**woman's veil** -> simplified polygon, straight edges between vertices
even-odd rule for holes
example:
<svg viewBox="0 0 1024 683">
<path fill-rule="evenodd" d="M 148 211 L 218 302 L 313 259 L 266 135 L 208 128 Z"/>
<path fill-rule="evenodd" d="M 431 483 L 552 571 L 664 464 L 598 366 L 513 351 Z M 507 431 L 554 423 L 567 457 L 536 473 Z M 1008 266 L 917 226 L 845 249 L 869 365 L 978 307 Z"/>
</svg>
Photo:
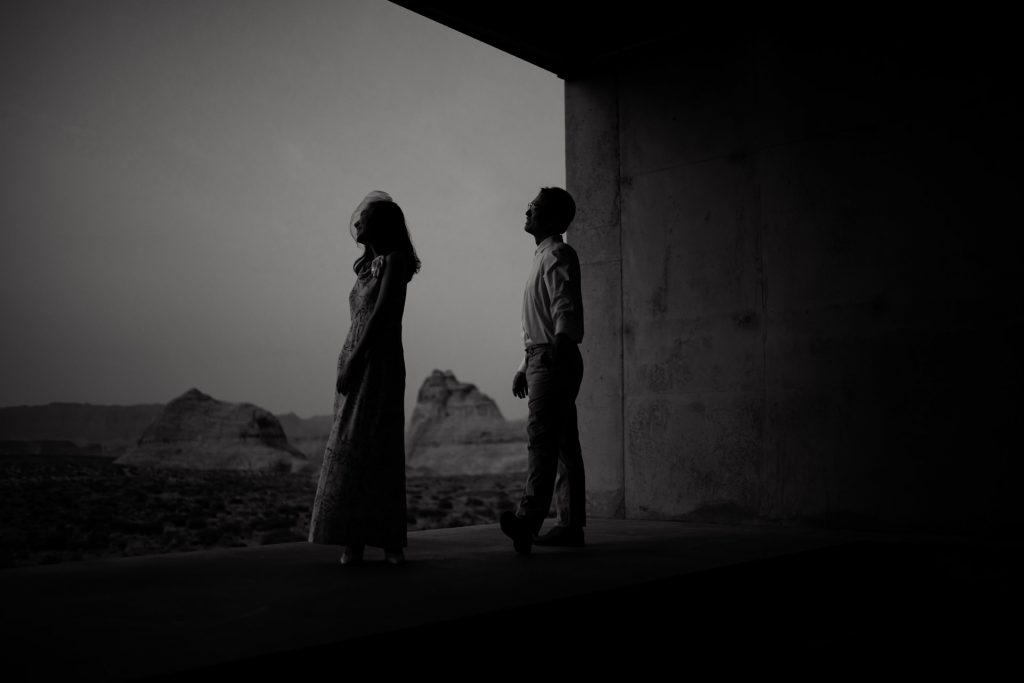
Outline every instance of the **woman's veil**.
<svg viewBox="0 0 1024 683">
<path fill-rule="evenodd" d="M 357 207 L 353 213 L 350 220 L 350 233 L 354 240 L 356 237 L 356 231 L 354 226 L 355 222 L 359 219 L 363 211 L 372 203 L 382 201 L 393 202 L 393 198 L 387 193 L 383 191 L 375 190 L 367 194 Z"/>
</svg>

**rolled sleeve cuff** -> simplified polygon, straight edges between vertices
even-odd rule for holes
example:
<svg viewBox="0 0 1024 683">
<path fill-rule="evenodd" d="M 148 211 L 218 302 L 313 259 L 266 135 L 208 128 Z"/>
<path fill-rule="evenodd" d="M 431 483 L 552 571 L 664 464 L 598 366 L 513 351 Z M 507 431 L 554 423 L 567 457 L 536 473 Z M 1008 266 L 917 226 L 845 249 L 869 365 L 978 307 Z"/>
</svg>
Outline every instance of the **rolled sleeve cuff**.
<svg viewBox="0 0 1024 683">
<path fill-rule="evenodd" d="M 583 331 L 581 325 L 567 317 L 560 317 L 555 320 L 555 335 L 564 333 L 577 343 L 582 342 Z"/>
</svg>

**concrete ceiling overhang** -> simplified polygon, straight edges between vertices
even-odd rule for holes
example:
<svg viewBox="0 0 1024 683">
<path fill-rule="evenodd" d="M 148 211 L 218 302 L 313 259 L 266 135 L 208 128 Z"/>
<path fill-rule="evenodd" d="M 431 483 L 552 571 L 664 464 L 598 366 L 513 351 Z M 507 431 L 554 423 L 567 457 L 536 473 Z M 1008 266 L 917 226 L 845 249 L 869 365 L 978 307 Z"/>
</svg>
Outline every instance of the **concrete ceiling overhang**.
<svg viewBox="0 0 1024 683">
<path fill-rule="evenodd" d="M 676 21 L 666 20 L 662 3 L 656 4 L 641 0 L 625 6 L 614 3 L 522 0 L 514 3 L 491 2 L 390 0 L 395 4 L 483 42 L 551 72 L 564 79 L 583 75 L 623 51 L 665 39 L 676 32 Z"/>
<path fill-rule="evenodd" d="M 849 6 L 791 7 L 768 5 L 672 3 L 638 0 L 620 3 L 576 0 L 388 0 L 394 4 L 460 32 L 553 73 L 563 79 L 580 77 L 609 65 L 639 49 L 664 43 L 692 55 L 729 49 L 745 50 L 755 36 L 776 35 L 792 52 L 810 47 L 810 59 L 817 59 L 822 47 L 835 50 L 841 47 L 870 52 L 877 45 L 885 45 L 889 51 L 920 54 L 936 60 L 950 59 L 988 62 L 990 68 L 1004 67 L 1017 43 L 1012 22 L 983 21 L 977 17 L 921 11 L 916 8 L 892 8 L 881 14 Z"/>
</svg>

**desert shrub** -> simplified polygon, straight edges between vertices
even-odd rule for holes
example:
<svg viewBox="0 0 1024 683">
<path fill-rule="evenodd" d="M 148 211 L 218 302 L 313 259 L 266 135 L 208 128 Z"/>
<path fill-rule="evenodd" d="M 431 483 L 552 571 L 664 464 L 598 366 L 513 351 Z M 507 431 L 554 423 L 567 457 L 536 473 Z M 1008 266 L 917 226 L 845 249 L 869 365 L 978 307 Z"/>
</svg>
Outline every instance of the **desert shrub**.
<svg viewBox="0 0 1024 683">
<path fill-rule="evenodd" d="M 241 533 L 242 529 L 242 524 L 236 520 L 222 520 L 217 523 L 217 528 L 225 535 L 235 535 Z"/>
<path fill-rule="evenodd" d="M 261 545 L 266 545 L 282 543 L 288 543 L 305 541 L 306 537 L 298 534 L 294 531 L 290 529 L 278 529 L 267 532 L 261 535 L 259 541 Z"/>
<path fill-rule="evenodd" d="M 161 535 L 160 544 L 166 548 L 172 548 L 179 547 L 187 541 L 187 536 L 180 531 L 174 530 L 167 530 Z"/>
<path fill-rule="evenodd" d="M 143 520 L 121 519 L 115 519 L 110 524 L 110 528 L 115 531 L 127 534 L 146 535 L 153 535 L 162 533 L 164 527 L 162 520 Z"/>
<path fill-rule="evenodd" d="M 62 527 L 44 534 L 41 540 L 41 548 L 47 550 L 62 550 L 67 548 L 69 537 L 68 531 L 66 527 Z"/>
<path fill-rule="evenodd" d="M 289 528 L 294 524 L 295 520 L 293 516 L 275 515 L 257 519 L 253 525 L 253 528 L 259 531 L 280 529 L 285 528 Z"/>
<path fill-rule="evenodd" d="M 472 518 L 468 519 L 461 515 L 450 514 L 445 517 L 443 524 L 437 528 L 451 528 L 456 527 L 469 526 L 473 524 Z"/>
<path fill-rule="evenodd" d="M 109 542 L 110 531 L 108 527 L 100 527 L 89 530 L 85 537 L 83 545 L 86 549 L 93 550 L 97 550 L 106 547 Z"/>
<path fill-rule="evenodd" d="M 199 530 L 196 536 L 198 543 L 205 546 L 211 546 L 216 544 L 222 539 L 222 533 L 220 529 L 207 527 Z"/>
<path fill-rule="evenodd" d="M 112 465 L 109 460 L 56 460 L 38 457 L 17 462 L 0 457 L 0 516 L 4 521 L 0 536 L 0 567 L 19 566 L 76 559 L 188 551 L 203 547 L 226 547 L 305 540 L 317 481 L 307 476 L 288 474 L 134 468 Z M 507 491 L 519 491 L 523 474 L 507 475 L 467 475 L 455 477 L 410 476 L 407 481 L 407 523 L 411 530 L 493 523 L 500 512 L 514 506 Z"/>
<path fill-rule="evenodd" d="M 80 516 L 86 523 L 93 524 L 102 524 L 112 522 L 115 516 L 115 511 L 107 507 L 97 506 L 91 506 Z"/>
</svg>

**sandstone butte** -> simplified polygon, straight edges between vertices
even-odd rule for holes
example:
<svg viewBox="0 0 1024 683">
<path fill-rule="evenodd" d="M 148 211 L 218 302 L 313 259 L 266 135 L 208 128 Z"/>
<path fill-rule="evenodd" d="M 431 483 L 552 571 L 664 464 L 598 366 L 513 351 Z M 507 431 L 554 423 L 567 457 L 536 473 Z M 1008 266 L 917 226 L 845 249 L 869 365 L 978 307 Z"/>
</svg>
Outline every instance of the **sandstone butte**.
<svg viewBox="0 0 1024 683">
<path fill-rule="evenodd" d="M 116 464 L 143 466 L 176 467 L 194 469 L 220 469 L 293 472 L 308 468 L 307 457 L 289 442 L 279 420 L 270 412 L 249 403 L 230 403 L 217 400 L 193 388 L 165 405 L 157 419 L 145 429 L 137 444 L 115 460 Z"/>
<path fill-rule="evenodd" d="M 443 475 L 470 474 L 488 474 L 525 471 L 527 459 L 525 422 L 521 421 L 507 421 L 493 400 L 478 390 L 475 385 L 458 381 L 451 371 L 434 370 L 425 380 L 419 390 L 416 403 L 406 431 L 406 459 L 409 469 L 414 473 Z"/>
<path fill-rule="evenodd" d="M 165 405 L 99 406 L 84 404 L 61 404 L 0 408 L 0 451 L 14 453 L 92 453 L 108 455 L 118 464 L 209 469 L 300 471 L 317 474 L 332 424 L 332 415 L 321 415 L 303 419 L 291 413 L 277 416 L 253 404 L 221 402 L 193 388 Z M 493 474 L 525 471 L 527 459 L 525 420 L 506 421 L 494 401 L 474 385 L 459 381 L 451 371 L 434 370 L 422 383 L 405 433 L 406 459 L 411 475 Z"/>
</svg>

